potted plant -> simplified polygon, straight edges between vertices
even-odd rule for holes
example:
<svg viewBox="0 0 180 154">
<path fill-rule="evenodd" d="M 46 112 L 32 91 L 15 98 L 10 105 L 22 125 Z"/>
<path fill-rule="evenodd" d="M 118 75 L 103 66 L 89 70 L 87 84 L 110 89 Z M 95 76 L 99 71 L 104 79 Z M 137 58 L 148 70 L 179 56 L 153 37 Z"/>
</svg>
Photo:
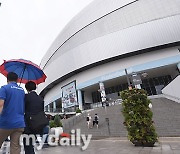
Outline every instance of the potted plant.
<svg viewBox="0 0 180 154">
<path fill-rule="evenodd" d="M 82 112 L 79 108 L 76 110 L 76 116 L 80 115 Z"/>
<path fill-rule="evenodd" d="M 56 142 L 57 141 L 59 140 L 60 133 L 61 135 L 63 132 L 63 126 L 60 120 L 60 116 L 58 115 L 56 115 L 53 121 L 52 119 L 49 123 L 51 129 L 50 130 L 50 134 L 54 134 Z"/>
<path fill-rule="evenodd" d="M 154 127 L 152 119 L 153 114 L 149 106 L 149 105 L 151 102 L 147 97 L 147 93 L 145 90 L 141 89 L 137 89 L 133 88 L 135 89 L 125 90 L 121 92 L 121 97 L 123 101 L 122 104 L 122 112 L 125 119 L 124 124 L 127 129 L 128 133 L 128 138 L 134 145 L 139 146 L 153 146 L 158 140 L 157 134 Z"/>
<path fill-rule="evenodd" d="M 52 120 L 49 122 L 50 128 L 57 127 L 63 127 L 62 122 L 61 124 L 60 116 L 58 115 L 56 115 L 54 119 L 55 120 Z"/>
</svg>

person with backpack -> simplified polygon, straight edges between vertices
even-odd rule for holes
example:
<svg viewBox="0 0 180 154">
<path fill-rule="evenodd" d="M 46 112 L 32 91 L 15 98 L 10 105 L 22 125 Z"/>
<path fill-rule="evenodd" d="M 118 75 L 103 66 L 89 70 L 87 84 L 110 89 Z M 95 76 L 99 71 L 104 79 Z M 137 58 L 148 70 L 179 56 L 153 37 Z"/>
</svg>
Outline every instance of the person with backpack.
<svg viewBox="0 0 180 154">
<path fill-rule="evenodd" d="M 37 134 L 42 136 L 43 134 L 43 128 L 46 126 L 42 126 L 37 129 L 34 128 L 34 126 L 38 124 L 31 120 L 35 118 L 32 117 L 35 117 L 37 119 L 39 119 L 38 115 L 40 113 L 44 114 L 44 100 L 35 92 L 36 88 L 36 84 L 32 81 L 28 81 L 25 85 L 26 91 L 27 89 L 28 94 L 25 95 L 25 119 L 26 125 L 25 129 L 24 134 L 31 135 L 32 135 L 36 136 Z M 24 146 L 25 154 L 35 154 L 34 149 L 34 143 L 32 143 L 33 141 L 31 140 L 29 145 L 26 145 L 27 141 L 25 139 L 23 140 Z M 43 119 L 43 116 L 39 122 L 40 124 Z M 34 124 L 32 123 L 34 122 Z"/>
<path fill-rule="evenodd" d="M 86 118 L 87 125 L 88 129 L 92 127 L 91 126 L 92 121 L 91 123 L 92 118 L 88 112 L 88 116 Z"/>
<path fill-rule="evenodd" d="M 99 124 L 99 118 L 96 112 L 93 122 L 93 126 L 96 124 L 98 130 Z"/>
</svg>

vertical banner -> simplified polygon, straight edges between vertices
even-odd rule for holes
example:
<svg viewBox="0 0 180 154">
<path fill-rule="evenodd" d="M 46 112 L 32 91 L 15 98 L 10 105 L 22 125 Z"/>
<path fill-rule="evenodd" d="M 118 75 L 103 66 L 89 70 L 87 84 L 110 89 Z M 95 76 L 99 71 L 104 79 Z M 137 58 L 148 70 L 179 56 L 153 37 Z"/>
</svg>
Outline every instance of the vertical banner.
<svg viewBox="0 0 180 154">
<path fill-rule="evenodd" d="M 140 75 L 136 73 L 133 73 L 132 76 L 132 81 L 134 85 L 137 89 L 141 89 L 141 85 L 139 85 L 143 83 L 142 82 Z"/>
<path fill-rule="evenodd" d="M 68 108 L 78 105 L 77 98 L 76 89 L 76 85 L 75 81 L 72 82 L 62 87 L 62 100 L 63 106 L 64 108 Z"/>
<path fill-rule="evenodd" d="M 100 82 L 99 83 L 100 90 L 101 96 L 102 103 L 103 102 L 107 101 L 106 100 L 106 96 L 105 92 L 104 83 Z"/>
</svg>

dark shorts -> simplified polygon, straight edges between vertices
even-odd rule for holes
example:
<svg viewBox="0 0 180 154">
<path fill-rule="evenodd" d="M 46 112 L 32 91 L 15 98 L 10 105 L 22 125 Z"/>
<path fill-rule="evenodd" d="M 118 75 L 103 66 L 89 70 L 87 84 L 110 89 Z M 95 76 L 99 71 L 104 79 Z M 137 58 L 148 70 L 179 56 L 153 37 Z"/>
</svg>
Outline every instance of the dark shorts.
<svg viewBox="0 0 180 154">
<path fill-rule="evenodd" d="M 94 124 L 98 125 L 99 123 L 99 121 L 93 121 L 93 125 L 96 125 Z"/>
</svg>

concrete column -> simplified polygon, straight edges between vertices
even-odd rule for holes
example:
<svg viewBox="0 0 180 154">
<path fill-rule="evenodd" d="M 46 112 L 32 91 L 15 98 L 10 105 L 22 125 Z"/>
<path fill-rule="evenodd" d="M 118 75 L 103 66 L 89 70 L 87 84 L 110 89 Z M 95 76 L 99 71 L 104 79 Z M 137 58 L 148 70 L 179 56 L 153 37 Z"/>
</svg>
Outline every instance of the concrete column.
<svg viewBox="0 0 180 154">
<path fill-rule="evenodd" d="M 66 112 L 65 111 L 64 109 L 64 105 L 63 96 L 61 100 L 62 104 L 62 113 Z"/>
<path fill-rule="evenodd" d="M 180 73 L 180 63 L 177 64 L 177 66 Z"/>
<path fill-rule="evenodd" d="M 78 97 L 79 109 L 82 110 L 83 110 L 83 105 L 82 98 L 82 94 L 81 90 L 78 90 Z"/>
<path fill-rule="evenodd" d="M 136 87 L 134 88 L 141 89 L 141 85 L 139 84 L 134 86 Z"/>
<path fill-rule="evenodd" d="M 48 112 L 50 112 L 50 105 L 48 105 Z"/>
<path fill-rule="evenodd" d="M 106 97 L 104 83 L 103 82 L 99 82 L 99 85 L 100 89 L 99 90 L 101 94 L 101 98 L 102 102 L 105 102 L 106 101 Z"/>
<path fill-rule="evenodd" d="M 53 105 L 53 112 L 57 111 L 56 110 L 56 102 L 54 100 Z"/>
</svg>

